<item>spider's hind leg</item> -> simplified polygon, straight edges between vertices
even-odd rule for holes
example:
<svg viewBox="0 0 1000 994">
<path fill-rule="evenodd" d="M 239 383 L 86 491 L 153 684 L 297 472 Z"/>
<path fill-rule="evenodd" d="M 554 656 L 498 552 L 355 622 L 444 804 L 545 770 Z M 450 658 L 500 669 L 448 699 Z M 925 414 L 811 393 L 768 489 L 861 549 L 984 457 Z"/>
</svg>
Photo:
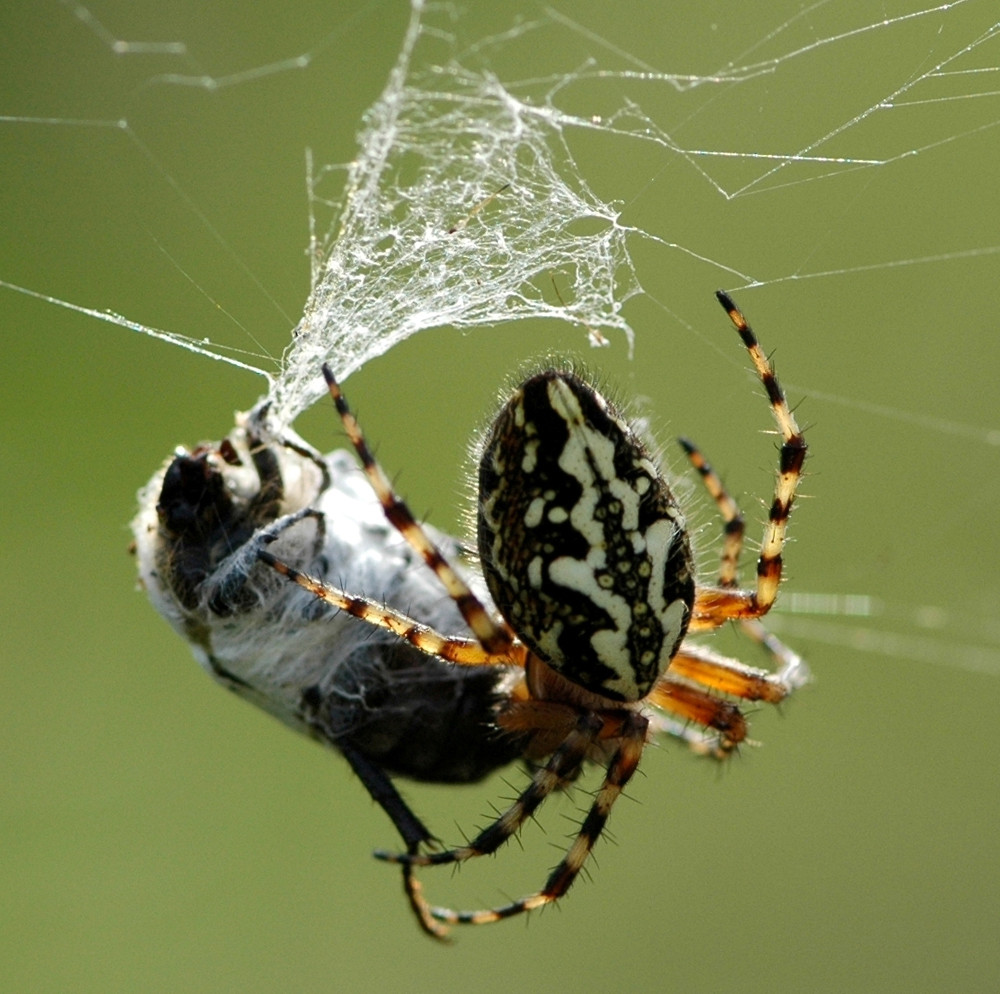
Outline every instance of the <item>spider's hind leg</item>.
<svg viewBox="0 0 1000 994">
<path fill-rule="evenodd" d="M 612 807 L 637 769 L 645 743 L 648 726 L 648 720 L 637 712 L 627 711 L 621 714 L 616 730 L 619 745 L 607 767 L 604 780 L 569 850 L 551 873 L 542 890 L 500 907 L 473 911 L 459 911 L 438 907 L 430 908 L 434 920 L 453 925 L 479 925 L 492 923 L 537 909 L 557 900 L 567 892 L 580 872 L 603 831 Z"/>
<path fill-rule="evenodd" d="M 592 746 L 605 730 L 605 721 L 594 712 L 578 713 L 563 704 L 529 701 L 513 708 L 516 724 L 508 728 L 502 717 L 499 724 L 508 731 L 518 731 L 522 723 L 528 728 L 536 729 L 545 724 L 550 729 L 557 727 L 565 729 L 561 734 L 562 741 L 544 765 L 538 768 L 527 787 L 507 810 L 466 845 L 438 852 L 397 854 L 381 850 L 375 852 L 376 858 L 389 862 L 419 866 L 430 866 L 458 862 L 493 853 L 514 836 L 548 796 L 576 777 Z"/>
</svg>

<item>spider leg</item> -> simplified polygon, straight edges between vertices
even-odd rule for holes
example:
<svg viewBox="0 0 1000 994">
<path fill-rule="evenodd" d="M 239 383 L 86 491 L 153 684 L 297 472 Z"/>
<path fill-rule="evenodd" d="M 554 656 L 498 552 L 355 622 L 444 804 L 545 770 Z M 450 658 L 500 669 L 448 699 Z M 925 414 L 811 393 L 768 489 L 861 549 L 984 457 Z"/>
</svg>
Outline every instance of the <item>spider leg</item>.
<svg viewBox="0 0 1000 994">
<path fill-rule="evenodd" d="M 256 557 L 322 601 L 370 624 L 391 631 L 423 652 L 460 665 L 523 665 L 526 654 L 525 646 L 517 642 L 512 642 L 504 653 L 489 652 L 477 638 L 466 638 L 446 636 L 394 609 L 367 598 L 349 594 L 291 567 L 265 550 L 259 550 Z"/>
<path fill-rule="evenodd" d="M 348 406 L 345 398 L 329 366 L 324 363 L 322 370 L 332 398 L 345 430 L 357 453 L 365 473 L 383 509 L 387 519 L 434 572 L 455 603 L 469 627 L 481 644 L 492 654 L 502 655 L 511 648 L 515 638 L 508 625 L 493 618 L 465 581 L 453 568 L 414 517 L 406 504 L 394 491 L 390 482 L 366 443 L 359 424 Z"/>
<path fill-rule="evenodd" d="M 777 704 L 808 681 L 809 673 L 803 661 L 775 638 L 758 621 L 746 621 L 741 627 L 760 638 L 779 660 L 788 658 L 777 674 L 751 667 L 704 646 L 684 643 L 672 660 L 669 671 L 661 677 L 645 701 L 663 711 L 713 731 L 709 735 L 683 725 L 679 728 L 669 721 L 664 724 L 664 731 L 687 742 L 695 752 L 725 758 L 747 738 L 747 721 L 738 706 L 717 695 L 722 694 L 747 700 Z"/>
<path fill-rule="evenodd" d="M 792 689 L 777 675 L 763 669 L 751 667 L 734 658 L 725 656 L 707 646 L 683 643 L 671 662 L 668 673 L 670 677 L 681 678 L 712 691 L 751 701 L 761 701 L 776 704 L 785 699 Z"/>
<path fill-rule="evenodd" d="M 655 737 L 665 736 L 683 743 L 694 755 L 721 762 L 729 759 L 737 747 L 730 742 L 729 738 L 721 733 L 708 730 L 691 723 L 688 719 L 671 715 L 659 708 L 650 717 L 650 729 Z"/>
<path fill-rule="evenodd" d="M 446 943 L 450 941 L 449 936 L 449 930 L 434 917 L 435 910 L 427 901 L 423 894 L 423 887 L 416 875 L 414 866 L 405 863 L 402 867 L 403 888 L 408 901 L 421 929 L 433 938 Z"/>
<path fill-rule="evenodd" d="M 790 691 L 799 689 L 811 681 L 812 676 L 808 666 L 799 654 L 786 645 L 757 619 L 748 619 L 740 622 L 740 630 L 761 646 L 775 662 L 778 667 L 776 679 Z"/>
<path fill-rule="evenodd" d="M 743 515 L 736 501 L 726 490 L 720 478 L 694 443 L 682 437 L 680 443 L 716 504 L 723 521 L 723 545 L 718 582 L 720 588 L 731 589 L 737 586 L 737 569 L 745 531 Z M 739 622 L 740 630 L 765 649 L 778 666 L 777 682 L 789 691 L 800 688 L 811 679 L 808 668 L 800 656 L 784 644 L 757 619 L 744 619 Z"/>
<path fill-rule="evenodd" d="M 541 890 L 501 907 L 472 911 L 455 911 L 447 908 L 431 907 L 431 914 L 435 920 L 449 924 L 483 925 L 495 922 L 540 908 L 559 899 L 569 890 L 601 835 L 612 807 L 638 766 L 645 743 L 649 720 L 636 712 L 627 712 L 622 725 L 620 743 L 607 768 L 604 780 L 584 821 L 569 850 L 552 872 Z"/>
<path fill-rule="evenodd" d="M 782 574 L 782 552 L 790 514 L 807 449 L 804 438 L 789 407 L 773 369 L 749 324 L 729 296 L 718 290 L 717 296 L 740 335 L 764 387 L 783 440 L 780 450 L 778 477 L 757 565 L 757 582 L 753 591 L 734 590 L 723 586 L 698 589 L 689 631 L 696 632 L 719 627 L 724 621 L 759 618 L 769 610 L 775 599 Z"/>
<path fill-rule="evenodd" d="M 724 588 L 732 588 L 736 586 L 738 565 L 745 533 L 745 523 L 743 515 L 735 500 L 727 493 L 719 476 L 692 441 L 682 437 L 677 440 L 688 457 L 693 467 L 698 473 L 706 489 L 715 502 L 723 521 L 723 543 L 718 580 L 718 586 Z"/>
<path fill-rule="evenodd" d="M 747 720 L 736 705 L 704 689 L 668 674 L 662 676 L 644 702 L 683 720 L 682 734 L 677 735 L 699 753 L 706 753 L 718 759 L 727 758 L 747 737 Z M 689 728 L 690 723 L 712 731 L 708 734 Z M 676 734 L 675 730 L 668 722 L 667 731 Z"/>
<path fill-rule="evenodd" d="M 548 796 L 563 786 L 577 774 L 590 749 L 604 728 L 605 721 L 594 712 L 585 712 L 576 719 L 574 727 L 554 751 L 546 764 L 537 770 L 528 786 L 507 810 L 466 845 L 439 852 L 398 854 L 380 850 L 375 852 L 375 857 L 386 862 L 428 866 L 457 862 L 492 853 L 514 836 Z M 553 705 L 565 715 L 570 709 L 560 705 Z M 530 701 L 524 708 L 531 709 L 534 705 Z"/>
</svg>

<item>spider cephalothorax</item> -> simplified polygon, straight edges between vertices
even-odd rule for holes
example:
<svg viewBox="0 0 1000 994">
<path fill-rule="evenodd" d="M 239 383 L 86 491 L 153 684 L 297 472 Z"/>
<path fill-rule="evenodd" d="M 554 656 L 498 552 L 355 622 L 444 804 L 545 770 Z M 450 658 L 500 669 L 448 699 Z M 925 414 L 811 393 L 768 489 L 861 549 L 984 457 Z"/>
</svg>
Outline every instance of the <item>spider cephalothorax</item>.
<svg viewBox="0 0 1000 994">
<path fill-rule="evenodd" d="M 477 523 L 480 566 L 496 607 L 475 592 L 400 499 L 372 455 L 330 369 L 323 368 L 336 407 L 387 518 L 439 578 L 472 634 L 449 634 L 385 605 L 372 590 L 367 597 L 330 586 L 260 549 L 258 558 L 321 600 L 397 636 L 432 657 L 458 667 L 504 667 L 523 674 L 496 709 L 494 727 L 518 743 L 518 751 L 537 767 L 531 782 L 503 814 L 462 847 L 436 852 L 419 851 L 423 839 L 410 835 L 406 854 L 376 853 L 380 858 L 402 864 L 407 893 L 424 929 L 440 937 L 445 924 L 492 922 L 548 904 L 567 892 L 601 834 L 612 806 L 637 768 L 650 731 L 663 730 L 688 742 L 695 750 L 722 758 L 746 739 L 746 721 L 734 699 L 778 703 L 808 678 L 802 660 L 763 628 L 758 619 L 772 607 L 781 577 L 785 533 L 807 445 L 755 335 L 732 301 L 722 292 L 717 295 L 740 335 L 766 391 L 782 439 L 778 476 L 752 590 L 735 586 L 744 522 L 736 505 L 692 442 L 681 442 L 725 520 L 725 540 L 717 583 L 696 585 L 686 525 L 664 476 L 631 428 L 594 387 L 576 373 L 551 368 L 524 380 L 503 406 L 483 439 L 478 480 Z M 457 862 L 495 851 L 514 835 L 547 797 L 577 777 L 587 760 L 604 765 L 605 777 L 571 846 L 540 891 L 498 908 L 461 912 L 427 905 L 413 876 L 413 867 Z M 734 620 L 779 664 L 777 673 L 750 667 L 686 640 L 688 634 L 715 629 Z"/>
</svg>

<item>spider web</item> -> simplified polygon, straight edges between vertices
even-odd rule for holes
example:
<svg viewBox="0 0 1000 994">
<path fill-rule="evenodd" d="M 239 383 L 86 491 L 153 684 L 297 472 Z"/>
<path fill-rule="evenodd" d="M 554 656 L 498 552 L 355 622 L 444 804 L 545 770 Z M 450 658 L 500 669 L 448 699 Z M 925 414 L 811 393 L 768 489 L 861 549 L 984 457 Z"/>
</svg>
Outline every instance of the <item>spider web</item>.
<svg viewBox="0 0 1000 994">
<path fill-rule="evenodd" d="M 422 32 L 423 2 L 415 0 L 401 55 L 384 92 L 368 113 L 329 233 L 313 241 L 313 288 L 269 398 L 277 423 L 287 423 L 327 392 L 316 372 L 324 360 L 343 378 L 409 335 L 438 325 L 466 328 L 529 318 L 555 318 L 591 328 L 621 331 L 631 343 L 632 333 L 621 307 L 639 289 L 626 244 L 629 231 L 618 222 L 618 209 L 596 197 L 578 171 L 564 137 L 565 129 L 587 124 L 557 110 L 552 91 L 540 106 L 519 101 L 494 75 L 465 70 L 457 61 L 438 67 L 414 69 L 410 63 Z M 561 300 L 554 300 L 542 281 L 557 271 L 564 282 Z M 321 201 L 315 184 L 309 184 L 313 206 Z"/>
<path fill-rule="evenodd" d="M 623 955 L 651 986 L 703 987 L 707 949 L 716 974 L 755 990 L 814 987 L 818 963 L 829 984 L 960 988 L 996 974 L 994 821 L 983 786 L 996 772 L 989 720 L 1000 674 L 1000 534 L 994 523 L 1000 472 L 997 163 L 1000 159 L 1000 14 L 995 0 L 859 0 L 658 1 L 403 6 L 379 1 L 232 4 L 67 2 L 4 4 L 0 96 L 0 275 L 4 308 L 5 686 L 8 708 L 11 836 L 20 848 L 8 904 L 48 945 L 7 962 L 24 989 L 78 986 L 82 962 L 106 988 L 159 965 L 192 987 L 191 957 L 177 957 L 171 921 L 214 942 L 194 982 L 227 987 L 242 962 L 249 986 L 318 987 L 335 971 L 369 985 L 394 920 L 357 915 L 383 893 L 356 890 L 368 843 L 385 843 L 387 825 L 356 788 L 329 798 L 330 773 L 210 700 L 182 645 L 158 633 L 122 549 L 134 491 L 177 443 L 220 438 L 261 394 L 323 451 L 342 443 L 325 403 L 304 411 L 318 386 L 312 363 L 330 357 L 384 462 L 417 513 L 452 533 L 460 449 L 506 374 L 543 349 L 563 354 L 606 340 L 586 361 L 649 420 L 668 457 L 674 433 L 690 434 L 711 458 L 748 516 L 747 579 L 775 473 L 765 402 L 711 290 L 732 290 L 774 359 L 812 448 L 787 554 L 788 580 L 767 625 L 807 658 L 818 682 L 779 721 L 754 717 L 763 750 L 748 751 L 720 791 L 672 752 L 647 753 L 637 804 L 616 804 L 617 851 L 598 849 L 598 885 L 575 894 L 564 918 L 471 940 L 491 961 L 466 956 L 467 987 L 510 975 L 510 935 L 525 963 L 553 961 L 552 928 L 569 935 L 590 903 L 601 946 L 565 942 L 559 968 L 581 987 L 621 983 Z M 508 789 L 419 788 L 419 807 L 449 839 L 493 816 L 484 806 L 523 787 L 516 776 Z M 279 874 L 241 874 L 262 889 L 237 927 L 217 928 L 233 901 L 192 905 L 203 883 L 261 863 L 246 818 L 260 822 Z M 544 876 L 512 853 L 490 869 L 436 880 L 462 907 L 536 886 Z M 178 779 L 208 799 L 218 842 L 205 864 L 148 858 L 205 833 L 203 806 L 163 805 Z M 719 518 L 707 499 L 686 504 L 704 576 L 717 564 Z M 330 889 L 288 905 L 289 872 L 303 874 L 303 895 L 328 877 L 349 913 L 330 928 Z M 296 818 L 279 799 L 272 832 L 258 797 L 262 779 L 290 786 Z M 753 663 L 756 655 L 721 632 L 715 647 Z M 193 779 L 184 772 L 230 749 L 225 766 Z M 579 824 L 591 795 L 579 792 L 562 811 Z M 557 807 L 545 812 L 548 841 L 562 842 Z M 439 968 L 403 957 L 407 980 Z M 724 889 L 706 888 L 705 866 L 722 867 Z M 761 935 L 783 939 L 761 958 Z"/>
<path fill-rule="evenodd" d="M 699 298 L 720 283 L 728 289 L 782 287 L 789 312 L 797 287 L 820 284 L 878 295 L 868 278 L 919 270 L 937 275 L 966 264 L 989 278 L 999 251 L 994 232 L 979 236 L 968 216 L 955 221 L 954 237 L 922 243 L 904 209 L 928 209 L 921 203 L 899 205 L 890 219 L 837 252 L 823 252 L 834 226 L 827 216 L 803 232 L 781 227 L 784 255 L 772 246 L 713 243 L 677 217 L 656 217 L 646 190 L 683 172 L 702 185 L 705 209 L 736 202 L 772 212 L 821 188 L 843 213 L 856 213 L 865 183 L 887 189 L 917 166 L 965 148 L 995 149 L 1000 55 L 996 12 L 981 0 L 923 6 L 882 4 L 877 18 L 848 4 L 824 2 L 775 14 L 774 26 L 727 12 L 725 37 L 703 49 L 720 55 L 714 67 L 676 50 L 641 56 L 616 44 L 599 11 L 575 16 L 547 7 L 477 36 L 452 8 L 413 3 L 397 59 L 381 94 L 361 120 L 353 156 L 308 168 L 310 289 L 305 306 L 283 321 L 277 346 L 239 320 L 231 345 L 216 327 L 198 339 L 108 312 L 100 289 L 92 308 L 36 285 L 15 289 L 263 375 L 274 430 L 290 425 L 323 392 L 317 365 L 328 360 L 342 379 L 412 335 L 437 327 L 490 328 L 495 336 L 522 319 L 540 318 L 577 327 L 580 342 L 641 348 L 648 328 L 664 318 L 696 338 L 704 337 L 681 303 L 688 262 L 697 275 Z M 133 94 L 242 91 L 304 72 L 329 53 L 329 42 L 276 62 L 248 58 L 229 74 L 197 67 L 189 42 L 134 42 L 104 10 L 66 2 L 61 13 L 78 20 L 110 59 L 175 61 L 174 69 L 153 74 L 138 67 Z M 1000 435 L 997 424 L 902 396 L 887 400 L 844 387 L 847 375 L 784 385 L 814 402 L 903 426 L 909 439 L 930 434 L 995 451 Z M 162 149 L 122 108 L 75 118 L 66 99 L 60 117 L 24 113 L 15 97 L 4 97 L 8 137 L 34 127 L 115 135 L 158 181 L 171 187 L 211 240 L 245 270 L 232 241 L 212 226 L 213 212 L 193 197 Z M 842 618 L 891 617 L 910 632 L 961 630 L 948 604 L 913 612 L 868 594 L 795 599 L 790 588 L 783 605 L 802 612 L 774 625 L 831 641 L 867 638 Z M 590 168 L 595 142 L 623 161 L 636 159 L 642 180 L 596 181 Z M 963 666 L 998 672 L 995 629 L 958 653 Z M 668 297 L 649 279 L 648 259 L 655 250 L 681 261 Z M 944 644 L 881 640 L 881 652 L 910 658 L 950 656 Z M 555 36 L 577 39 L 586 56 L 554 66 L 545 42 Z M 826 105 L 816 94 L 842 86 L 850 100 Z M 704 227 L 721 229 L 730 222 L 722 213 Z M 834 632 L 824 627 L 830 614 L 842 619 Z M 197 286 L 203 270 L 184 262 Z M 919 119 L 919 138 L 904 122 Z"/>
<path fill-rule="evenodd" d="M 875 22 L 836 22 L 836 31 L 823 35 L 823 2 L 799 13 L 709 75 L 666 73 L 624 53 L 553 8 L 463 50 L 440 26 L 440 8 L 429 18 L 424 0 L 413 0 L 409 25 L 386 88 L 365 116 L 351 163 L 310 169 L 312 290 L 276 371 L 234 357 L 231 349 L 53 298 L 58 303 L 266 375 L 271 424 L 280 431 L 325 392 L 316 369 L 326 360 L 342 379 L 404 339 L 427 328 L 495 326 L 527 318 L 556 319 L 586 328 L 591 344 L 607 344 L 606 331 L 622 333 L 631 348 L 635 337 L 623 308 L 641 289 L 629 247 L 644 238 L 702 259 L 745 286 L 842 274 L 844 269 L 761 278 L 622 222 L 622 206 L 593 193 L 567 141 L 574 132 L 591 132 L 653 147 L 683 161 L 726 200 L 887 166 L 997 126 L 995 118 L 976 119 L 961 131 L 949 117 L 918 148 L 885 143 L 884 115 L 922 105 L 990 97 L 992 90 L 970 86 L 996 69 L 979 58 L 997 38 L 997 23 L 932 57 L 845 120 L 809 121 L 800 139 L 785 119 L 782 150 L 758 152 L 681 143 L 628 95 L 604 115 L 572 111 L 584 87 L 639 81 L 646 92 L 713 90 L 711 101 L 822 57 L 824 50 L 871 38 L 883 53 L 887 43 L 914 26 L 933 30 L 969 0 L 900 12 Z M 504 84 L 489 59 L 541 28 L 554 26 L 592 41 L 604 56 L 626 68 L 607 68 L 594 58 L 571 70 Z M 307 67 L 319 50 L 226 76 L 164 73 L 148 82 L 216 90 Z M 129 42 L 116 37 L 88 8 L 66 1 L 65 5 L 115 54 L 188 56 L 184 42 Z M 88 121 L 8 117 L 6 121 L 121 129 L 151 159 L 154 155 L 125 119 Z M 808 16 L 816 37 L 803 41 L 793 30 Z M 971 255 L 993 254 L 997 247 L 973 249 Z M 931 260 L 910 259 L 893 264 L 910 265 Z"/>
<path fill-rule="evenodd" d="M 608 343 L 602 331 L 622 332 L 631 348 L 635 336 L 622 307 L 642 290 L 628 247 L 641 238 L 663 243 L 662 238 L 621 222 L 621 204 L 603 200 L 590 189 L 567 140 L 575 132 L 600 132 L 620 142 L 642 143 L 685 161 L 722 197 L 731 199 L 892 164 L 996 126 L 996 120 L 976 121 L 964 131 L 931 132 L 922 146 L 894 148 L 870 138 L 865 129 L 887 113 L 930 103 L 938 106 L 991 93 L 968 91 L 968 80 L 993 69 L 974 60 L 998 38 L 998 22 L 905 77 L 845 121 L 836 120 L 817 132 L 816 123 L 790 151 L 745 152 L 681 144 L 634 101 L 626 98 L 607 115 L 573 113 L 574 90 L 592 82 L 639 80 L 681 92 L 739 87 L 819 56 L 826 47 L 933 23 L 959 4 L 937 5 L 840 30 L 774 56 L 754 57 L 774 36 L 761 40 L 734 62 L 706 76 L 663 73 L 646 66 L 607 70 L 594 59 L 572 72 L 506 84 L 490 68 L 472 69 L 461 58 L 507 45 L 539 28 L 538 22 L 523 23 L 460 54 L 449 36 L 426 28 L 424 0 L 413 0 L 410 23 L 387 87 L 365 116 L 356 158 L 346 167 L 325 167 L 310 178 L 312 290 L 266 399 L 275 425 L 288 424 L 326 392 L 315 370 L 325 360 L 342 379 L 409 336 L 428 328 L 494 326 L 529 318 L 555 319 L 586 328 L 592 345 Z M 447 60 L 424 63 L 413 58 L 427 35 L 450 52 Z M 543 20 L 586 35 L 586 29 L 549 7 Z M 763 281 L 716 260 L 718 270 L 748 287 Z M 343 190 L 331 203 L 320 188 L 346 171 Z M 318 219 L 328 205 L 334 216 L 324 234 L 317 234 Z M 729 174 L 710 167 L 728 162 L 738 167 Z M 985 439 L 1000 444 L 1000 431 L 986 430 Z M 790 31 L 794 18 L 773 34 Z M 809 9 L 818 18 L 824 3 Z M 692 251 L 672 241 L 670 249 Z"/>
</svg>

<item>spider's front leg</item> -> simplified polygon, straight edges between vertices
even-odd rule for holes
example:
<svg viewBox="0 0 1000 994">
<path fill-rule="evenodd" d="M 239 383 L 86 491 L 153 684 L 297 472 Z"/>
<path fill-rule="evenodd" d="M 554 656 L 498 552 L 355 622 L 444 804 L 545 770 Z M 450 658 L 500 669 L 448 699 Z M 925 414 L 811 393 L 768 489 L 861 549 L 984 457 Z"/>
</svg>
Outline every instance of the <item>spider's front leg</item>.
<svg viewBox="0 0 1000 994">
<path fill-rule="evenodd" d="M 387 476 L 373 455 L 330 367 L 324 363 L 321 370 L 345 431 L 361 462 L 363 470 L 389 522 L 435 574 L 456 605 L 466 623 L 480 645 L 492 655 L 501 656 L 510 651 L 514 642 L 513 633 L 507 624 L 494 618 L 416 520 L 406 503 L 394 490 Z"/>
</svg>

